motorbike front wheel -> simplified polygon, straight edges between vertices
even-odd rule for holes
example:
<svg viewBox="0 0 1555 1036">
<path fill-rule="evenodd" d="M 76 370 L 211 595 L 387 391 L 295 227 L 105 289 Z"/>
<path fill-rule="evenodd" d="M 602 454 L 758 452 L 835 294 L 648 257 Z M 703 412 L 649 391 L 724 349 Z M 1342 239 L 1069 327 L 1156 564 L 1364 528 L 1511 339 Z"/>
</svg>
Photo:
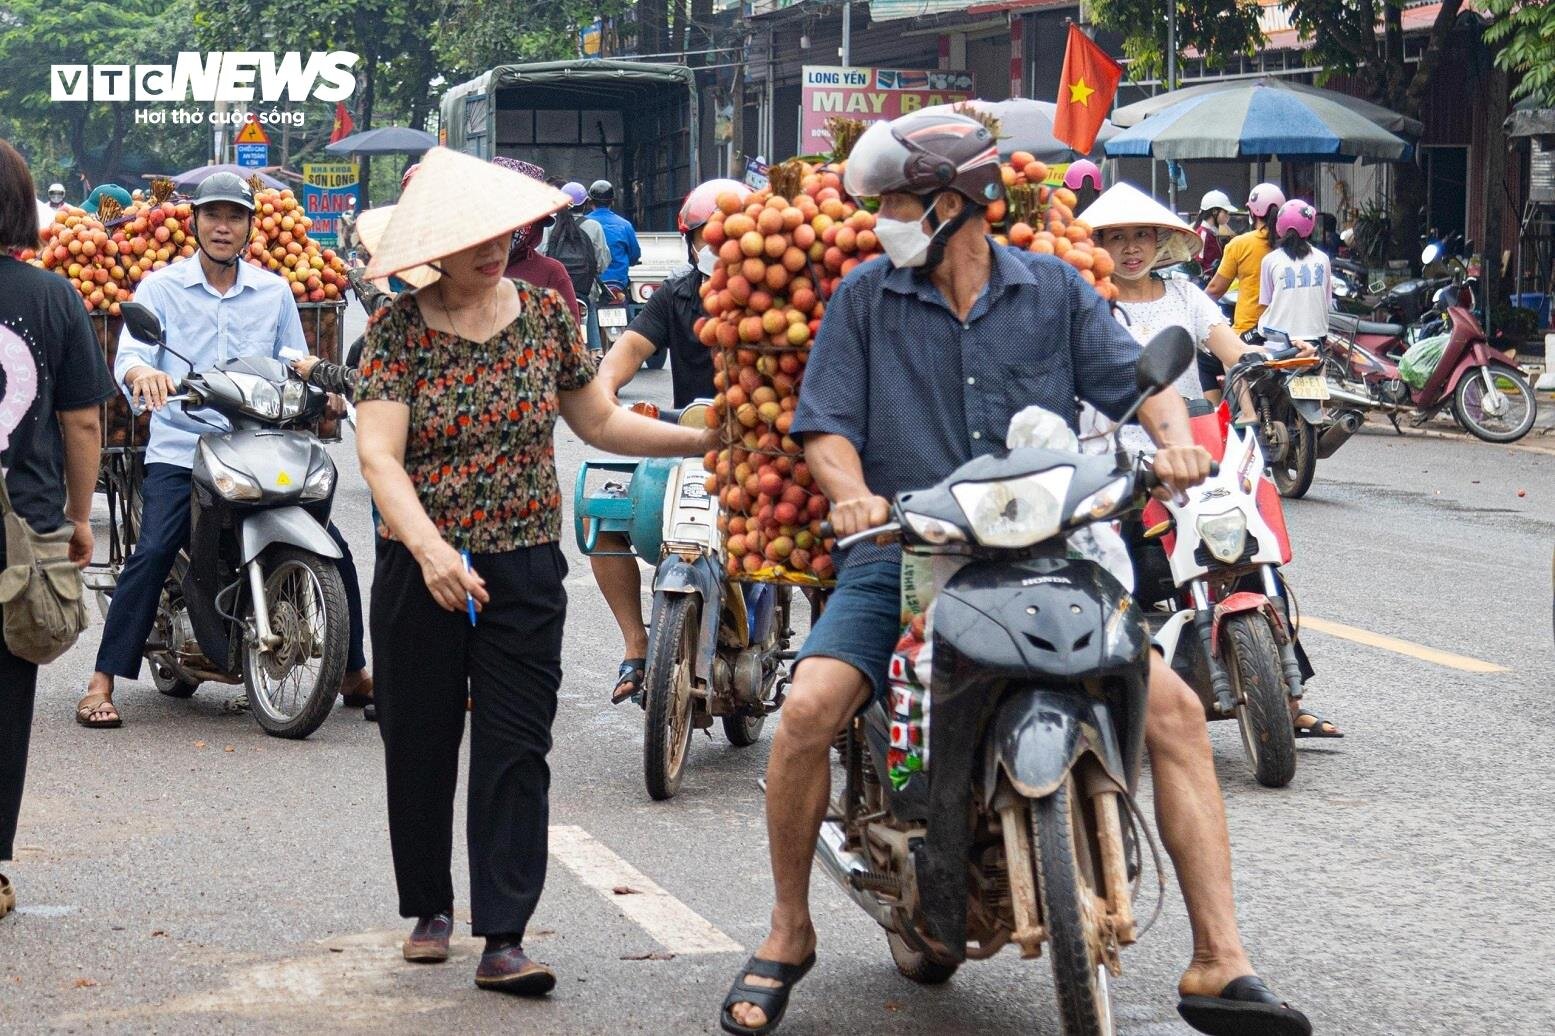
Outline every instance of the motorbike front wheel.
<svg viewBox="0 0 1555 1036">
<path fill-rule="evenodd" d="M 1286 428 L 1288 440 L 1282 457 L 1269 458 L 1273 479 L 1280 496 L 1297 500 L 1307 494 L 1315 475 L 1317 460 L 1317 431 L 1292 408 L 1287 406 L 1283 408 L 1279 418 Z"/>
<path fill-rule="evenodd" d="M 1515 442 L 1527 434 L 1536 419 L 1536 401 L 1533 392 L 1521 374 L 1505 367 L 1478 367 L 1463 376 L 1454 393 L 1451 410 L 1458 421 L 1473 434 L 1485 441 L 1496 443 Z M 1494 384 L 1495 394 L 1490 393 L 1486 378 Z"/>
<path fill-rule="evenodd" d="M 305 739 L 323 723 L 333 705 L 343 679 L 347 660 L 349 625 L 344 585 L 334 564 L 316 554 L 287 545 L 274 547 L 264 555 L 264 589 L 272 632 L 281 639 L 276 647 L 265 653 L 248 637 L 242 651 L 243 676 L 253 716 L 268 735 L 290 739 Z M 252 601 L 244 620 L 253 624 Z"/>
<path fill-rule="evenodd" d="M 1085 797 L 1077 795 L 1072 775 L 1051 794 L 1031 803 L 1032 837 L 1041 909 L 1046 928 L 1063 1036 L 1112 1036 L 1114 1031 L 1107 964 L 1101 953 L 1101 924 L 1105 914 L 1102 871 L 1095 847 L 1094 822 Z"/>
<path fill-rule="evenodd" d="M 684 775 L 693 725 L 692 681 L 699 630 L 698 600 L 688 594 L 667 597 L 651 631 L 643 688 L 645 699 L 644 772 L 647 789 L 653 800 L 667 800 L 677 793 Z"/>
<path fill-rule="evenodd" d="M 1293 779 L 1296 765 L 1293 724 L 1289 711 L 1286 686 L 1282 678 L 1279 649 L 1265 615 L 1254 611 L 1228 615 L 1222 628 L 1223 662 L 1232 681 L 1237 703 L 1235 712 L 1245 749 L 1253 766 L 1257 782 L 1266 787 L 1283 787 Z"/>
</svg>

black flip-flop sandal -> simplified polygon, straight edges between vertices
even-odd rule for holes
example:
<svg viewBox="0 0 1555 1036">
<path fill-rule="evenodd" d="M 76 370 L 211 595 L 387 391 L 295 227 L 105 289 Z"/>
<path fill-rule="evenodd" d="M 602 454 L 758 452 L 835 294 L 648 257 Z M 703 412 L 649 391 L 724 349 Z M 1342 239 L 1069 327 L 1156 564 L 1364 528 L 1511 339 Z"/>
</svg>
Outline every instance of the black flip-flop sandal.
<svg viewBox="0 0 1555 1036">
<path fill-rule="evenodd" d="M 1294 723 L 1294 737 L 1299 738 L 1325 739 L 1332 738 L 1341 738 L 1345 736 L 1334 723 L 1312 712 L 1302 710 L 1296 715 Z M 1304 717 L 1309 717 L 1314 721 L 1311 726 L 1302 726 L 1300 720 Z M 1325 725 L 1330 729 L 1326 731 L 1322 729 Z"/>
<path fill-rule="evenodd" d="M 753 956 L 746 962 L 723 1004 L 720 1019 L 722 1030 L 735 1036 L 766 1036 L 774 1031 L 782 1021 L 794 986 L 805 977 L 814 965 L 816 957 L 813 952 L 800 964 L 790 964 L 767 960 Z M 740 1003 L 748 1003 L 761 1010 L 767 1017 L 766 1023 L 757 1028 L 744 1026 L 734 1019 L 731 1012 L 733 1006 Z M 783 983 L 775 987 L 752 985 L 746 981 L 747 974 Z"/>
<path fill-rule="evenodd" d="M 1218 997 L 1183 996 L 1178 1005 L 1178 1013 L 1196 1031 L 1214 1036 L 1310 1036 L 1313 1027 L 1305 1015 L 1277 997 L 1257 975 L 1239 977 L 1226 985 Z"/>
<path fill-rule="evenodd" d="M 617 683 L 611 697 L 611 704 L 620 704 L 637 696 L 641 689 L 645 676 L 646 658 L 636 658 L 634 659 L 624 659 L 620 664 Z"/>
</svg>

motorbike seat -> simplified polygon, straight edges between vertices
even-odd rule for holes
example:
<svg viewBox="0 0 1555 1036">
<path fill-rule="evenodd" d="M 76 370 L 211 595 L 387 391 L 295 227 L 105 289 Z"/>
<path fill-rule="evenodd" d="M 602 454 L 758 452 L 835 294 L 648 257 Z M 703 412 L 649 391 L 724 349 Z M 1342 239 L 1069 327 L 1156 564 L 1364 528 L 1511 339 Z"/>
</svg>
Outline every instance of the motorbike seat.
<svg viewBox="0 0 1555 1036">
<path fill-rule="evenodd" d="M 1328 322 L 1330 330 L 1348 337 L 1360 335 L 1374 335 L 1390 337 L 1401 337 L 1407 329 L 1402 325 L 1367 320 L 1348 314 L 1334 312 L 1328 315 Z"/>
</svg>

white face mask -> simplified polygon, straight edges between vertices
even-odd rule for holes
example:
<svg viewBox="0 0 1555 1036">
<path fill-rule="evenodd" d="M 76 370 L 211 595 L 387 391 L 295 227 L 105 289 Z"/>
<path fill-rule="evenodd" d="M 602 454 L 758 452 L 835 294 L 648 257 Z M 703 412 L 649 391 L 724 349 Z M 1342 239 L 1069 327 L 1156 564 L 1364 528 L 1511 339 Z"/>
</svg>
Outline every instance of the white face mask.
<svg viewBox="0 0 1555 1036">
<path fill-rule="evenodd" d="M 900 268 L 915 268 L 924 266 L 934 237 L 923 229 L 922 220 L 904 221 L 880 217 L 876 219 L 875 232 L 880 244 L 894 266 Z"/>
<path fill-rule="evenodd" d="M 697 268 L 704 276 L 710 276 L 716 271 L 718 263 L 718 257 L 711 247 L 705 245 L 697 252 Z"/>
</svg>

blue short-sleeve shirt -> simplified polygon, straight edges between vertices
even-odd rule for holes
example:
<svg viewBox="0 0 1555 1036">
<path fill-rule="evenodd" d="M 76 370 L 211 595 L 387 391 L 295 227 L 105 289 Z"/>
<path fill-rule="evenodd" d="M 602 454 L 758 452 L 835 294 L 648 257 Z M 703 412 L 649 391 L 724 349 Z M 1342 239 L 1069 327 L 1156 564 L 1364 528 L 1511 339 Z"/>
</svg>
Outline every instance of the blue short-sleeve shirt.
<svg viewBox="0 0 1555 1036">
<path fill-rule="evenodd" d="M 963 323 L 929 279 L 911 269 L 895 269 L 885 257 L 864 264 L 847 277 L 829 303 L 805 371 L 793 429 L 794 434 L 838 434 L 858 448 L 869 489 L 885 498 L 933 484 L 973 457 L 1003 450 L 1010 418 L 1027 406 L 1038 405 L 1075 421 L 1077 397 L 1116 421 L 1136 397 L 1134 369 L 1141 348 L 1111 314 L 1107 303 L 1064 261 L 990 243 L 993 257 L 989 281 Z M 897 549 L 871 546 L 851 550 L 847 565 L 890 557 Z"/>
</svg>

